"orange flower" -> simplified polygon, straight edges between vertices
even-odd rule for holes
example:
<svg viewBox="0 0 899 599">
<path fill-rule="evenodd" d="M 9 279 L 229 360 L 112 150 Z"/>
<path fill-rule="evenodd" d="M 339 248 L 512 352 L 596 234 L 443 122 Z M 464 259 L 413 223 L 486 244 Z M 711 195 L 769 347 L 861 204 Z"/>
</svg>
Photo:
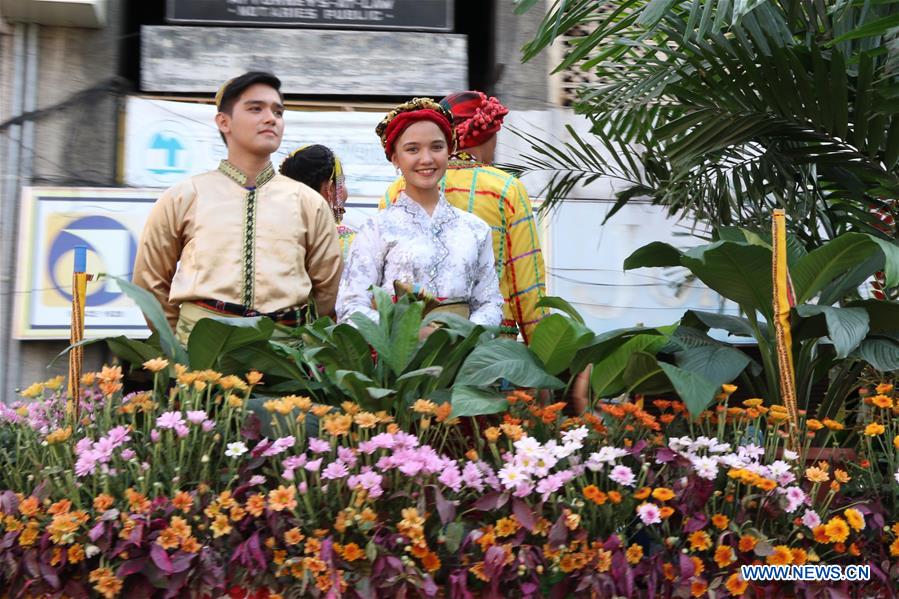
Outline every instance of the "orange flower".
<svg viewBox="0 0 899 599">
<path fill-rule="evenodd" d="M 887 409 L 892 408 L 894 404 L 891 398 L 883 394 L 879 394 L 871 397 L 871 403 L 880 408 Z"/>
<path fill-rule="evenodd" d="M 676 572 L 673 564 L 669 562 L 664 562 L 662 568 L 663 574 L 666 580 L 670 581 L 674 581 L 676 578 Z"/>
<path fill-rule="evenodd" d="M 496 427 L 490 427 L 484 430 L 484 436 L 488 442 L 492 444 L 496 443 L 499 438 L 501 434 L 500 429 Z"/>
<path fill-rule="evenodd" d="M 143 363 L 143 368 L 153 373 L 159 372 L 167 368 L 169 364 L 168 360 L 158 357 L 159 358 L 154 358 Z"/>
<path fill-rule="evenodd" d="M 129 488 L 125 490 L 125 495 L 129 502 L 129 506 L 132 512 L 139 513 L 144 513 L 149 511 L 151 503 L 143 494 L 129 487 Z"/>
<path fill-rule="evenodd" d="M 796 565 L 804 565 L 807 561 L 807 553 L 804 549 L 798 548 L 791 549 L 792 557 L 792 563 Z"/>
<path fill-rule="evenodd" d="M 652 497 L 657 500 L 662 502 L 667 501 L 674 498 L 675 494 L 671 489 L 663 487 L 655 488 L 652 492 Z"/>
<path fill-rule="evenodd" d="M 860 531 L 865 528 L 865 520 L 863 514 L 858 510 L 854 508 L 849 508 L 844 511 L 844 515 L 850 527 L 856 531 Z"/>
<path fill-rule="evenodd" d="M 99 512 L 103 512 L 109 509 L 114 503 L 114 498 L 108 494 L 102 493 L 93 500 L 93 506 L 95 510 Z"/>
<path fill-rule="evenodd" d="M 729 546 L 722 545 L 717 547 L 713 559 L 719 567 L 723 569 L 735 561 L 736 557 L 733 548 Z"/>
<path fill-rule="evenodd" d="M 225 514 L 217 514 L 210 528 L 212 530 L 214 538 L 220 537 L 230 533 L 232 531 L 232 527 L 228 518 Z"/>
<path fill-rule="evenodd" d="M 421 559 L 422 566 L 429 572 L 434 572 L 440 569 L 441 565 L 441 562 L 439 558 L 434 552 L 428 551 Z"/>
<path fill-rule="evenodd" d="M 254 386 L 260 383 L 263 377 L 262 373 L 252 370 L 245 375 L 245 377 L 247 382 L 250 386 Z"/>
<path fill-rule="evenodd" d="M 826 527 L 822 524 L 812 529 L 814 538 L 816 542 L 821 543 L 829 543 L 830 541 L 829 537 L 826 532 Z"/>
<path fill-rule="evenodd" d="M 626 552 L 626 557 L 627 561 L 631 564 L 635 564 L 639 563 L 642 558 L 644 553 L 642 547 L 635 543 L 630 545 Z"/>
<path fill-rule="evenodd" d="M 777 486 L 776 481 L 766 478 L 762 478 L 756 482 L 755 486 L 760 489 L 767 492 L 773 491 Z"/>
<path fill-rule="evenodd" d="M 504 517 L 497 521 L 495 531 L 496 536 L 501 538 L 513 535 L 521 528 L 517 520 L 513 515 L 509 517 Z"/>
<path fill-rule="evenodd" d="M 792 563 L 793 555 L 789 547 L 785 545 L 779 545 L 774 547 L 773 553 L 767 556 L 766 560 L 768 564 L 775 565 L 788 565 Z"/>
<path fill-rule="evenodd" d="M 704 531 L 700 530 L 692 533 L 688 538 L 691 551 L 703 551 L 709 549 L 711 546 L 711 537 Z"/>
<path fill-rule="evenodd" d="M 607 492 L 608 500 L 614 504 L 618 504 L 621 503 L 622 499 L 620 492 L 614 490 Z"/>
<path fill-rule="evenodd" d="M 662 519 L 666 519 L 673 515 L 675 511 L 672 507 L 668 506 L 664 506 L 660 508 L 660 516 Z"/>
<path fill-rule="evenodd" d="M 851 479 L 846 471 L 837 468 L 834 472 L 834 477 L 836 481 L 843 484 L 848 483 Z"/>
<path fill-rule="evenodd" d="M 601 573 L 608 571 L 611 567 L 612 555 L 611 551 L 606 550 L 602 549 L 598 549 L 597 554 L 597 559 L 596 570 Z"/>
<path fill-rule="evenodd" d="M 729 519 L 726 515 L 722 514 L 714 514 L 711 520 L 713 525 L 720 530 L 725 529 L 729 523 Z"/>
<path fill-rule="evenodd" d="M 865 428 L 863 433 L 867 436 L 877 436 L 885 432 L 885 428 L 882 424 L 876 423 L 869 423 Z"/>
<path fill-rule="evenodd" d="M 751 535 L 742 535 L 739 540 L 738 547 L 741 552 L 747 552 L 752 551 L 755 547 L 757 543 L 757 538 Z"/>
<path fill-rule="evenodd" d="M 172 506 L 183 512 L 189 512 L 193 505 L 193 498 L 188 492 L 180 491 L 172 498 Z"/>
<path fill-rule="evenodd" d="M 805 474 L 806 478 L 811 482 L 815 483 L 820 482 L 826 482 L 829 480 L 829 476 L 827 472 L 821 468 L 813 466 L 806 469 Z"/>
<path fill-rule="evenodd" d="M 270 491 L 268 496 L 270 509 L 274 511 L 292 510 L 297 506 L 297 502 L 295 498 L 296 490 L 294 486 L 286 487 L 281 485 L 276 489 Z"/>
<path fill-rule="evenodd" d="M 32 495 L 20 503 L 18 507 L 20 513 L 26 517 L 31 517 L 38 513 L 40 506 L 37 497 Z"/>
<path fill-rule="evenodd" d="M 182 540 L 181 547 L 182 550 L 189 553 L 196 553 L 202 548 L 198 541 L 192 536 L 186 538 Z"/>
<path fill-rule="evenodd" d="M 824 530 L 828 538 L 831 543 L 844 542 L 848 537 L 850 530 L 848 525 L 844 519 L 838 516 L 832 518 L 825 524 L 825 528 Z"/>
<path fill-rule="evenodd" d="M 64 514 L 70 511 L 71 505 L 71 501 L 67 499 L 63 499 L 54 503 L 48 508 L 47 513 L 53 515 Z"/>
<path fill-rule="evenodd" d="M 650 494 L 652 490 L 648 487 L 643 487 L 636 491 L 635 491 L 633 495 L 635 499 L 640 500 L 646 499 Z"/>
<path fill-rule="evenodd" d="M 106 599 L 112 599 L 118 595 L 122 587 L 122 581 L 115 576 L 110 568 L 98 568 L 90 572 L 89 581 L 93 584 L 93 588 Z"/>
<path fill-rule="evenodd" d="M 725 584 L 726 589 L 734 596 L 739 596 L 744 594 L 748 588 L 748 582 L 744 580 L 739 572 L 737 572 L 729 576 Z"/>
<path fill-rule="evenodd" d="M 68 548 L 67 552 L 68 562 L 75 564 L 79 563 L 85 559 L 85 554 L 82 544 L 75 543 Z"/>
<path fill-rule="evenodd" d="M 890 555 L 894 557 L 899 557 L 899 538 L 898 538 L 894 540 L 890 546 L 889 551 L 890 549 Z"/>
<path fill-rule="evenodd" d="M 358 544 L 352 542 L 343 546 L 341 555 L 345 561 L 352 562 L 365 557 L 364 551 L 360 548 Z"/>
<path fill-rule="evenodd" d="M 247 499 L 246 506 L 246 510 L 255 517 L 261 516 L 264 511 L 266 501 L 265 496 L 257 493 L 252 495 Z"/>
<path fill-rule="evenodd" d="M 173 531 L 171 527 L 168 527 L 162 531 L 156 541 L 164 549 L 176 549 L 180 544 L 180 540 L 177 534 Z"/>
<path fill-rule="evenodd" d="M 286 545 L 295 545 L 301 542 L 304 538 L 304 536 L 296 526 L 284 532 L 284 541 Z"/>
<path fill-rule="evenodd" d="M 807 419 L 806 424 L 807 428 L 812 431 L 816 431 L 820 430 L 824 428 L 824 424 L 816 419 Z"/>
<path fill-rule="evenodd" d="M 876 393 L 881 394 L 887 394 L 892 392 L 894 388 L 894 385 L 889 383 L 879 383 L 875 389 Z"/>
<path fill-rule="evenodd" d="M 707 593 L 708 585 L 706 581 L 702 579 L 696 579 L 691 582 L 691 595 L 696 598 L 702 597 Z"/>
<path fill-rule="evenodd" d="M 845 429 L 844 425 L 832 419 L 827 418 L 823 420 L 823 424 L 830 430 L 835 431 L 840 431 Z"/>
</svg>

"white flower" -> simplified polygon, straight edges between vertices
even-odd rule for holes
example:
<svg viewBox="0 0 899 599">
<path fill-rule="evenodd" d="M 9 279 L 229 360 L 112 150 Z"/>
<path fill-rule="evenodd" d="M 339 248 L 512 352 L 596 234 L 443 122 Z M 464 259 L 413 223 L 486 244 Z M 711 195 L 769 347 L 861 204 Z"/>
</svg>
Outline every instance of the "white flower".
<svg viewBox="0 0 899 599">
<path fill-rule="evenodd" d="M 535 453 L 542 449 L 542 445 L 534 437 L 524 436 L 513 443 L 519 455 L 530 455 Z"/>
<path fill-rule="evenodd" d="M 746 460 L 738 455 L 734 453 L 730 453 L 719 457 L 719 462 L 731 468 L 744 468 L 747 464 Z"/>
<path fill-rule="evenodd" d="M 690 451 L 695 452 L 699 449 L 705 448 L 707 449 L 718 443 L 717 442 L 717 439 L 711 439 L 705 436 L 699 436 L 694 442 L 690 444 Z"/>
<path fill-rule="evenodd" d="M 689 437 L 686 436 L 678 438 L 673 438 L 669 439 L 668 447 L 675 452 L 679 452 L 689 447 L 694 442 Z"/>
<path fill-rule="evenodd" d="M 87 558 L 91 558 L 99 553 L 100 553 L 100 549 L 97 545 L 89 544 L 84 546 L 85 555 Z"/>
<path fill-rule="evenodd" d="M 522 468 L 515 464 L 508 464 L 499 471 L 499 478 L 504 487 L 510 489 L 515 489 L 520 483 L 529 481 L 530 478 L 527 472 Z"/>
<path fill-rule="evenodd" d="M 783 455 L 786 460 L 793 461 L 797 459 L 798 459 L 799 455 L 797 452 L 791 450 L 785 449 L 783 451 Z"/>
<path fill-rule="evenodd" d="M 655 524 L 661 522 L 660 510 L 654 503 L 645 502 L 637 507 L 637 512 L 642 522 L 647 525 Z"/>
<path fill-rule="evenodd" d="M 899 469 L 897 469 L 897 471 L 894 476 L 897 481 L 898 484 L 899 482 Z"/>
<path fill-rule="evenodd" d="M 594 461 L 594 457 L 597 462 L 611 464 L 628 453 L 626 450 L 610 446 L 604 446 L 600 448 L 599 452 L 591 454 L 590 459 Z"/>
<path fill-rule="evenodd" d="M 580 426 L 580 427 L 566 431 L 562 433 L 562 438 L 565 443 L 574 443 L 581 444 L 584 439 L 588 436 L 589 432 L 585 426 Z"/>
<path fill-rule="evenodd" d="M 622 465 L 618 465 L 613 468 L 609 476 L 611 480 L 623 486 L 633 486 L 635 482 L 635 476 L 633 472 L 629 467 Z"/>
<path fill-rule="evenodd" d="M 709 447 L 709 451 L 712 453 L 721 453 L 730 451 L 731 447 L 729 443 L 716 443 Z"/>
<path fill-rule="evenodd" d="M 706 457 L 694 457 L 692 460 L 693 467 L 699 477 L 709 480 L 714 480 L 718 474 L 718 466 L 716 458 Z"/>
<path fill-rule="evenodd" d="M 234 458 L 238 457 L 242 455 L 249 450 L 243 442 L 233 442 L 228 444 L 225 453 L 226 456 Z"/>
<path fill-rule="evenodd" d="M 738 451 L 741 456 L 748 457 L 752 459 L 756 459 L 764 455 L 765 451 L 764 448 L 754 444 L 747 444 L 749 445 L 739 447 Z"/>
</svg>

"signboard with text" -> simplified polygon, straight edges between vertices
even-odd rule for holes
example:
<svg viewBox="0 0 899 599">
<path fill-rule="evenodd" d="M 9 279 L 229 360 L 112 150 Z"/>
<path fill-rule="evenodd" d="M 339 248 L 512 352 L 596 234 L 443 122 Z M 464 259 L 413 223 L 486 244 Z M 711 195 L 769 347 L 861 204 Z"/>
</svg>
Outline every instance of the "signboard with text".
<svg viewBox="0 0 899 599">
<path fill-rule="evenodd" d="M 328 28 L 364 28 L 388 30 L 405 29 L 440 31 L 453 31 L 453 0 L 167 0 L 166 20 L 171 23 L 214 24 L 225 24 L 255 26 L 265 25 L 270 26 Z"/>
<path fill-rule="evenodd" d="M 19 262 L 15 290 L 15 339 L 68 339 L 71 316 L 73 260 L 75 246 L 88 247 L 87 272 L 94 275 L 101 273 L 129 279 L 143 225 L 151 207 L 158 196 L 158 190 L 143 189 L 43 187 L 25 187 L 23 191 L 19 239 Z M 85 338 L 124 335 L 144 339 L 149 333 L 140 309 L 127 297 L 112 278 L 96 278 L 88 283 L 85 314 Z"/>
</svg>

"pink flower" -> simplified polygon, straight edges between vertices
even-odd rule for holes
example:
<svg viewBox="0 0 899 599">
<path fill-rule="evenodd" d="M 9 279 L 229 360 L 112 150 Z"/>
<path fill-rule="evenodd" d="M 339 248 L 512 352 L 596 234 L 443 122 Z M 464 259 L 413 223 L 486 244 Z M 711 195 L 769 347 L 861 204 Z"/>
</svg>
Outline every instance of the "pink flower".
<svg viewBox="0 0 899 599">
<path fill-rule="evenodd" d="M 339 479 L 348 476 L 349 472 L 345 464 L 339 461 L 336 461 L 329 464 L 322 473 L 322 478 L 329 480 Z"/>
<path fill-rule="evenodd" d="M 113 446 L 113 447 L 117 447 L 126 442 L 131 440 L 128 427 L 124 426 L 118 426 L 109 430 L 106 437 Z"/>
<path fill-rule="evenodd" d="M 129 448 L 122 451 L 120 455 L 121 458 L 126 461 L 130 460 L 134 458 L 136 454 L 132 449 Z"/>
<path fill-rule="evenodd" d="M 466 487 L 474 489 L 479 492 L 483 491 L 484 487 L 482 480 L 483 476 L 480 470 L 476 464 L 472 462 L 468 462 L 463 468 L 462 473 L 462 479 L 466 486 Z"/>
<path fill-rule="evenodd" d="M 180 424 L 182 425 L 176 425 L 174 428 L 176 434 L 179 438 L 183 438 L 189 435 L 189 430 L 186 425 Z"/>
<path fill-rule="evenodd" d="M 613 468 L 609 476 L 611 480 L 623 486 L 634 486 L 635 482 L 635 476 L 633 472 L 629 467 L 622 465 L 618 465 Z"/>
<path fill-rule="evenodd" d="M 152 429 L 150 433 L 150 437 L 152 442 L 156 443 L 160 441 L 161 436 L 160 432 L 156 429 Z"/>
<path fill-rule="evenodd" d="M 208 432 L 212 431 L 215 427 L 215 422 L 212 420 L 205 420 L 202 424 L 202 429 L 204 432 Z"/>
<path fill-rule="evenodd" d="M 312 472 L 317 472 L 321 469 L 322 459 L 321 458 L 307 462 L 304 467 L 307 471 Z"/>
<path fill-rule="evenodd" d="M 356 456 L 354 452 L 351 448 L 338 447 L 337 452 L 339 460 L 351 468 L 356 464 L 357 460 Z"/>
<path fill-rule="evenodd" d="M 788 504 L 785 508 L 786 513 L 792 513 L 801 505 L 806 501 L 806 494 L 798 487 L 794 486 L 787 489 L 785 494 L 788 502 Z"/>
<path fill-rule="evenodd" d="M 463 482 L 462 476 L 458 468 L 454 463 L 442 471 L 438 479 L 440 482 L 454 491 L 457 492 L 461 489 Z"/>
<path fill-rule="evenodd" d="M 184 426 L 185 422 L 180 413 L 176 411 L 168 411 L 170 412 L 165 412 L 156 419 L 156 424 L 159 428 L 172 429 L 179 425 Z"/>
<path fill-rule="evenodd" d="M 78 441 L 75 446 L 75 454 L 80 455 L 83 453 L 92 449 L 93 443 L 91 439 L 86 437 Z"/>
<path fill-rule="evenodd" d="M 330 451 L 330 444 L 326 441 L 313 437 L 311 437 L 308 442 L 310 451 L 315 454 L 321 453 L 325 453 Z"/>
<path fill-rule="evenodd" d="M 821 524 L 821 519 L 819 515 L 813 510 L 809 509 L 810 510 L 806 510 L 802 517 L 802 523 L 806 526 L 811 529 L 815 528 Z"/>
<path fill-rule="evenodd" d="M 660 510 L 654 503 L 643 502 L 636 510 L 642 522 L 646 525 L 656 524 L 661 522 Z"/>
<path fill-rule="evenodd" d="M 308 487 L 307 483 L 304 481 L 300 483 L 299 483 L 298 487 L 297 487 L 300 494 L 304 494 L 308 491 Z"/>
<path fill-rule="evenodd" d="M 187 420 L 192 424 L 198 425 L 203 423 L 207 419 L 207 415 L 205 411 L 201 410 L 197 410 L 193 411 L 187 411 Z"/>
<path fill-rule="evenodd" d="M 266 478 L 261 475 L 254 475 L 249 479 L 248 484 L 252 486 L 261 485 L 266 482 Z"/>
<path fill-rule="evenodd" d="M 515 488 L 512 494 L 516 497 L 523 498 L 528 496 L 532 493 L 534 489 L 534 485 L 529 481 L 521 481 Z"/>
<path fill-rule="evenodd" d="M 97 461 L 95 454 L 91 451 L 84 451 L 78 458 L 75 464 L 75 473 L 77 477 L 82 477 L 89 474 L 93 474 L 96 469 Z"/>
<path fill-rule="evenodd" d="M 270 457 L 281 453 L 287 449 L 293 447 L 295 444 L 295 438 L 292 436 L 287 436 L 275 440 L 269 447 L 262 452 L 262 456 L 266 457 Z"/>
<path fill-rule="evenodd" d="M 395 446 L 395 441 L 393 435 L 386 433 L 381 433 L 371 438 L 370 442 L 377 448 L 384 449 L 391 449 Z"/>
<path fill-rule="evenodd" d="M 370 441 L 364 441 L 359 443 L 357 447 L 359 452 L 369 455 L 375 452 L 378 448 L 376 444 L 369 440 Z"/>
</svg>

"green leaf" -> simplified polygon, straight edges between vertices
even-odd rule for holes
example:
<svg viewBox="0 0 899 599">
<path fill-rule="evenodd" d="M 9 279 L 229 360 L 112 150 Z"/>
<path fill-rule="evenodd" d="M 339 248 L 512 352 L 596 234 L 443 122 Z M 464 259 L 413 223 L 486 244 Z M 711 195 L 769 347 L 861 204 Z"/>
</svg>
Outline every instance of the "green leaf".
<svg viewBox="0 0 899 599">
<path fill-rule="evenodd" d="M 274 328 L 274 323 L 268 317 L 255 317 L 251 318 L 203 318 L 196 323 L 190 334 L 188 341 L 188 352 L 191 368 L 195 370 L 201 370 L 214 368 L 220 356 L 240 346 L 270 339 Z"/>
<path fill-rule="evenodd" d="M 899 302 L 873 299 L 868 299 L 849 303 L 846 307 L 858 308 L 862 308 L 868 313 L 869 319 L 870 331 L 874 333 L 890 333 L 899 332 Z"/>
<path fill-rule="evenodd" d="M 378 354 L 380 359 L 387 360 L 392 352 L 392 349 L 389 337 L 387 333 L 380 323 L 376 323 L 368 317 L 361 313 L 356 312 L 350 316 L 349 320 L 354 324 L 365 340 Z"/>
<path fill-rule="evenodd" d="M 889 32 L 889 30 L 899 26 L 899 11 L 894 13 L 866 23 L 834 39 L 832 44 L 836 44 L 847 41 L 857 39 L 868 37 L 876 37 L 884 35 Z"/>
<path fill-rule="evenodd" d="M 414 302 L 406 306 L 399 318 L 394 319 L 390 340 L 392 348 L 386 359 L 393 372 L 398 375 L 404 371 L 420 342 L 418 337 L 422 322 L 423 302 Z"/>
<path fill-rule="evenodd" d="M 720 329 L 737 336 L 754 337 L 755 333 L 750 322 L 745 318 L 731 315 L 693 310 L 688 310 L 683 317 L 681 322 L 683 326 L 700 328 L 700 324 L 710 329 Z"/>
<path fill-rule="evenodd" d="M 557 375 L 569 367 L 578 349 L 589 339 L 593 337 L 593 333 L 585 328 L 577 332 L 572 323 L 578 323 L 559 314 L 551 314 L 541 320 L 532 332 L 529 348 L 544 364 L 547 372 L 552 375 Z"/>
<path fill-rule="evenodd" d="M 714 345 L 692 348 L 675 354 L 676 363 L 679 368 L 699 375 L 718 386 L 734 381 L 739 375 L 750 363 L 750 358 L 740 350 L 724 345 Z"/>
<path fill-rule="evenodd" d="M 886 373 L 899 370 L 899 343 L 889 339 L 879 338 L 870 338 L 862 341 L 858 349 L 858 355 L 874 368 L 882 373 Z"/>
<path fill-rule="evenodd" d="M 669 381 L 659 366 L 658 361 L 654 355 L 646 352 L 637 352 L 630 355 L 627 366 L 622 375 L 622 379 L 627 388 L 627 393 L 635 393 L 658 394 L 670 391 L 672 387 Z"/>
<path fill-rule="evenodd" d="M 623 379 L 623 375 L 630 361 L 630 356 L 641 351 L 654 354 L 666 344 L 668 340 L 666 336 L 642 334 L 629 339 L 615 349 L 606 357 L 594 364 L 591 376 L 591 385 L 597 397 L 607 397 L 619 394 L 625 390 L 626 385 Z"/>
<path fill-rule="evenodd" d="M 189 364 L 188 354 L 176 338 L 169 324 L 162 307 L 156 297 L 146 290 L 135 285 L 126 279 L 115 277 L 111 277 L 126 295 L 136 303 L 159 336 L 161 348 L 167 357 L 177 363 Z"/>
<path fill-rule="evenodd" d="M 115 355 L 124 360 L 129 362 L 134 366 L 139 368 L 143 363 L 154 358 L 160 357 L 162 353 L 160 349 L 144 342 L 128 338 L 124 336 L 110 337 L 105 339 L 109 348 Z"/>
<path fill-rule="evenodd" d="M 221 359 L 222 365 L 227 360 L 232 367 L 223 370 L 241 374 L 251 369 L 256 369 L 268 377 L 268 375 L 300 381 L 308 388 L 306 373 L 293 361 L 278 352 L 274 343 L 263 341 L 240 346 L 232 350 Z"/>
<path fill-rule="evenodd" d="M 465 526 L 460 522 L 453 522 L 447 525 L 444 535 L 444 545 L 448 551 L 452 554 L 456 552 L 461 544 L 465 531 Z"/>
<path fill-rule="evenodd" d="M 805 303 L 819 293 L 826 285 L 858 264 L 867 260 L 879 247 L 872 242 L 872 236 L 856 233 L 847 233 L 832 240 L 801 258 L 791 270 L 791 275 L 794 285 L 798 303 Z"/>
<path fill-rule="evenodd" d="M 678 395 L 684 402 L 691 415 L 695 418 L 712 403 L 721 386 L 710 381 L 700 374 L 688 371 L 666 363 L 658 363 L 668 377 Z"/>
<path fill-rule="evenodd" d="M 636 250 L 625 259 L 624 264 L 624 270 L 630 270 L 645 267 L 662 267 L 681 266 L 682 262 L 683 252 L 672 246 L 666 243 L 658 242 L 653 242 Z"/>
<path fill-rule="evenodd" d="M 453 386 L 451 403 L 452 407 L 451 417 L 477 416 L 504 412 L 508 407 L 508 402 L 502 394 L 494 391 L 465 385 L 458 384 Z"/>
<path fill-rule="evenodd" d="M 567 301 L 560 297 L 550 296 L 546 296 L 539 299 L 536 306 L 560 310 L 581 324 L 586 324 L 581 314 Z"/>
<path fill-rule="evenodd" d="M 526 346 L 510 339 L 494 339 L 475 348 L 462 365 L 454 384 L 481 387 L 491 385 L 503 379 L 520 387 L 557 389 L 565 386 L 563 382 L 546 372 Z"/>
<path fill-rule="evenodd" d="M 806 304 L 795 308 L 797 314 L 802 317 L 809 318 L 823 314 L 827 325 L 828 335 L 833 343 L 838 358 L 845 358 L 858 346 L 868 333 L 869 329 L 869 320 L 868 313 L 862 308 L 843 308 Z"/>
<path fill-rule="evenodd" d="M 682 263 L 705 284 L 726 298 L 736 302 L 746 312 L 760 312 L 770 319 L 772 308 L 771 251 L 761 246 L 725 241 L 720 241 L 709 245 L 701 246 L 689 250 L 682 259 Z"/>
</svg>

